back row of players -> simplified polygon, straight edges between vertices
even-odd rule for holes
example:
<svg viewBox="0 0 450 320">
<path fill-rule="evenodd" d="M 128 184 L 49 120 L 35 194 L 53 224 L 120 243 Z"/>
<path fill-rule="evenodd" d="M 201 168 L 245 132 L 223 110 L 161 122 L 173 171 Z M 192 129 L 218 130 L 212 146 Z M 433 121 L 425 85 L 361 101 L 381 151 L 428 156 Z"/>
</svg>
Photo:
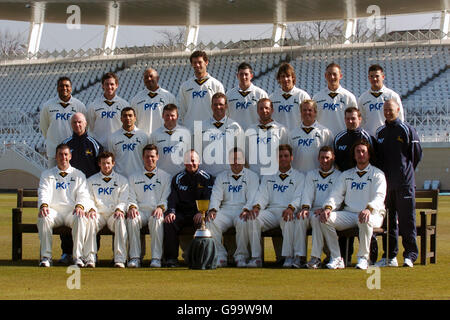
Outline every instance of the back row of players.
<svg viewBox="0 0 450 320">
<path fill-rule="evenodd" d="M 150 68 L 144 71 L 144 83 L 147 88 L 136 95 L 129 104 L 116 95 L 119 79 L 112 73 L 106 73 L 102 80 L 104 94 L 85 108 L 81 102 L 72 96 L 70 78 L 60 78 L 58 82 L 58 96 L 44 104 L 41 113 L 41 129 L 46 141 L 50 168 L 56 164 L 55 155 L 56 145 L 72 134 L 69 122 L 70 118 L 74 129 L 76 122 L 71 118 L 74 114 L 84 122 L 80 113 L 86 114 L 90 134 L 96 139 L 89 138 L 92 146 L 73 156 L 81 158 L 97 157 L 103 146 L 115 155 L 116 172 L 128 178 L 145 166 L 144 147 L 150 143 L 158 147 L 158 166 L 173 175 L 183 169 L 183 161 L 174 164 L 174 153 L 183 154 L 196 139 L 194 120 L 203 120 L 201 130 L 203 168 L 213 176 L 230 168 L 227 164 L 229 146 L 225 147 L 219 160 L 216 156 L 219 149 L 213 145 L 224 136 L 240 137 L 247 128 L 247 139 L 251 136 L 249 129 L 254 129 L 255 140 L 247 140 L 245 156 L 250 168 L 263 175 L 273 174 L 280 168 L 276 165 L 275 170 L 264 172 L 264 162 L 269 167 L 278 162 L 278 158 L 270 159 L 249 159 L 252 155 L 251 146 L 266 144 L 271 140 L 276 140 L 275 146 L 286 143 L 292 146 L 293 168 L 305 173 L 317 167 L 320 147 L 333 145 L 336 152 L 348 152 L 351 146 L 347 130 L 371 142 L 375 130 L 384 124 L 383 105 L 387 100 L 392 101 L 400 119 L 403 120 L 403 111 L 399 95 L 383 85 L 384 73 L 380 66 L 374 65 L 369 68 L 369 80 L 372 88 L 362 95 L 357 104 L 355 96 L 339 85 L 342 74 L 339 65 L 333 63 L 327 66 L 325 76 L 329 85 L 311 99 L 306 92 L 295 87 L 295 71 L 289 64 L 283 64 L 276 75 L 281 88 L 268 98 L 265 92 L 251 83 L 253 73 L 250 65 L 243 63 L 238 67 L 239 86 L 223 94 L 223 85 L 207 74 L 208 56 L 203 52 L 195 52 L 189 57 L 196 76 L 181 86 L 177 101 L 172 94 L 158 86 L 159 77 L 156 70 Z M 345 171 L 353 166 L 352 159 L 339 157 L 342 161 L 338 167 Z M 235 145 L 235 140 L 231 140 L 231 147 Z M 207 155 L 209 143 L 212 147 Z M 208 164 L 208 154 L 212 160 Z M 362 130 L 361 125 L 369 131 Z M 178 119 L 184 126 L 178 124 Z"/>
</svg>

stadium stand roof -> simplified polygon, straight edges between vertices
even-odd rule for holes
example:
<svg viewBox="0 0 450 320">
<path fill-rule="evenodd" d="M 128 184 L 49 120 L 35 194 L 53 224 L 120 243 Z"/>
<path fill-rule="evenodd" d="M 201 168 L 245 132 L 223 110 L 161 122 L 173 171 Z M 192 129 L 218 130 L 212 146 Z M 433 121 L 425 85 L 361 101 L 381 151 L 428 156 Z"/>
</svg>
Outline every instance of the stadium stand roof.
<svg viewBox="0 0 450 320">
<path fill-rule="evenodd" d="M 119 0 L 115 1 L 99 0 L 95 1 L 83 0 L 74 1 L 70 0 L 53 0 L 45 1 L 45 22 L 50 23 L 65 23 L 68 16 L 67 9 L 68 5 L 78 5 L 81 10 L 81 23 L 103 25 L 108 21 L 109 7 L 116 4 L 120 7 L 120 25 L 185 25 L 189 12 L 189 2 L 195 2 L 199 4 L 200 20 L 201 25 L 234 24 L 267 23 L 278 23 L 280 17 L 277 13 L 277 5 L 282 4 L 287 10 L 281 19 L 285 22 L 342 19 L 371 16 L 372 12 L 366 10 L 372 5 L 376 5 L 381 9 L 380 15 L 388 15 L 449 10 L 449 0 L 434 0 L 422 1 L 400 0 L 395 1 L 387 0 L 304 0 L 300 1 L 290 0 L 195 0 L 191 1 L 181 0 L 162 1 L 158 0 Z M 23 0 L 15 1 L 0 0 L 0 19 L 7 20 L 30 21 L 33 6 L 42 1 Z"/>
</svg>

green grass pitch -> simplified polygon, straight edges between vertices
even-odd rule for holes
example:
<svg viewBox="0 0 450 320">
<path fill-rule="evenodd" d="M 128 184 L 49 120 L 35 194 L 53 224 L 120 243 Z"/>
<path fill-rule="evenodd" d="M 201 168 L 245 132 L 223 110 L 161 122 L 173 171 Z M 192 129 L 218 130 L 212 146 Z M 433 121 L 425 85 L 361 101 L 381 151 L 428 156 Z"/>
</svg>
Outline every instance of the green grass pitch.
<svg viewBox="0 0 450 320">
<path fill-rule="evenodd" d="M 109 264 L 112 258 L 111 237 L 102 237 L 102 245 L 99 255 L 100 262 L 96 269 L 80 269 L 79 282 L 73 281 L 74 275 L 66 266 L 55 266 L 51 268 L 37 268 L 39 256 L 39 240 L 37 234 L 24 234 L 23 260 L 14 264 L 11 260 L 11 209 L 15 206 L 16 194 L 0 194 L 0 299 L 80 299 L 84 300 L 111 299 L 191 300 L 216 299 L 232 300 L 236 299 L 253 300 L 363 299 L 450 299 L 450 283 L 448 279 L 450 268 L 450 196 L 441 196 L 439 200 L 438 227 L 437 264 L 423 266 L 417 261 L 414 268 L 379 268 L 379 282 L 373 280 L 374 273 L 349 268 L 342 270 L 302 270 L 277 268 L 274 264 L 274 254 L 271 242 L 268 238 L 265 245 L 266 265 L 263 269 L 238 269 L 233 267 L 202 271 L 190 270 L 186 267 L 170 269 L 151 269 L 146 267 L 139 269 L 113 269 Z M 30 210 L 25 212 L 23 222 L 35 222 L 37 213 Z M 53 249 L 56 260 L 60 255 L 59 237 L 54 237 Z M 399 263 L 403 263 L 401 246 L 399 254 Z M 146 262 L 148 266 L 149 257 L 147 249 Z M 150 244 L 147 236 L 147 248 Z M 379 284 L 379 289 L 372 287 Z M 359 241 L 355 241 L 356 248 Z M 381 237 L 379 245 L 381 249 Z"/>
</svg>

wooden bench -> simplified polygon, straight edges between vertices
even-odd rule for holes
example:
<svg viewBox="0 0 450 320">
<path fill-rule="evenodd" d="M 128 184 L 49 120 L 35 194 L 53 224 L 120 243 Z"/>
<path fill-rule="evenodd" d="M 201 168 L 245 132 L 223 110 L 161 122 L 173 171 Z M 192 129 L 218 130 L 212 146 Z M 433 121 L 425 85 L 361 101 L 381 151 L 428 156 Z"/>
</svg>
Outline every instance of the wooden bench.
<svg viewBox="0 0 450 320">
<path fill-rule="evenodd" d="M 420 251 L 420 263 L 423 265 L 427 264 L 427 259 L 430 258 L 430 263 L 436 263 L 436 231 L 438 200 L 438 190 L 418 190 L 416 193 L 416 208 L 420 213 L 420 225 L 417 223 L 417 235 L 421 238 Z M 24 233 L 38 233 L 38 231 L 36 223 L 22 223 L 23 208 L 35 208 L 37 217 L 37 189 L 17 189 L 17 207 L 12 209 L 12 261 L 22 260 L 22 237 Z M 277 238 L 280 242 L 282 238 L 281 228 L 276 228 L 262 233 L 262 243 L 265 237 Z M 348 237 L 346 238 L 358 236 L 358 228 L 356 227 L 347 230 L 339 231 L 338 235 Z M 66 227 L 58 227 L 53 229 L 53 234 L 70 234 L 70 228 Z M 182 230 L 181 235 L 188 236 L 194 234 L 194 228 L 188 227 Z M 101 235 L 114 235 L 106 226 L 98 232 Z M 231 237 L 235 235 L 235 228 L 230 228 L 223 236 Z M 385 235 L 385 230 L 382 228 L 375 228 L 373 232 L 377 235 Z M 149 234 L 147 226 L 141 229 L 141 236 Z M 344 255 L 347 262 L 348 251 L 348 240 L 346 254 Z M 428 237 L 430 241 L 430 248 L 428 251 Z M 307 235 L 312 235 L 310 230 Z"/>
</svg>

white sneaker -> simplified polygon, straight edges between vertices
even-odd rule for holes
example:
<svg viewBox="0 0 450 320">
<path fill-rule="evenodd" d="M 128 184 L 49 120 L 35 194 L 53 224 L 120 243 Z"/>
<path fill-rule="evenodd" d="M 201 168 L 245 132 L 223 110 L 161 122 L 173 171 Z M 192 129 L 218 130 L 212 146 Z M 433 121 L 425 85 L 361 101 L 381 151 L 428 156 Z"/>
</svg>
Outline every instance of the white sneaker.
<svg viewBox="0 0 450 320">
<path fill-rule="evenodd" d="M 343 259 L 341 258 L 343 257 L 337 257 L 339 258 L 334 258 L 326 265 L 328 269 L 343 269 L 345 268 L 345 264 Z"/>
<path fill-rule="evenodd" d="M 125 268 L 125 264 L 121 262 L 116 262 L 114 265 L 115 268 Z"/>
<path fill-rule="evenodd" d="M 87 263 L 86 261 L 85 267 L 88 268 L 95 268 L 95 262 L 93 261 L 88 261 Z"/>
<path fill-rule="evenodd" d="M 246 267 L 249 268 L 261 268 L 262 266 L 262 262 L 261 258 L 253 258 L 247 263 Z"/>
<path fill-rule="evenodd" d="M 79 258 L 78 258 L 74 260 L 74 265 L 78 266 L 79 268 L 83 268 L 85 265 L 83 261 L 84 260 L 82 260 Z"/>
<path fill-rule="evenodd" d="M 383 258 L 379 261 L 375 263 L 375 266 L 378 267 L 387 267 L 385 266 L 392 267 L 398 267 L 397 257 L 391 259 Z"/>
<path fill-rule="evenodd" d="M 404 261 L 403 267 L 408 267 L 413 268 L 413 261 L 409 258 L 405 258 Z"/>
<path fill-rule="evenodd" d="M 364 257 L 358 257 L 358 262 L 355 267 L 355 268 L 363 270 L 367 270 L 368 268 L 368 260 Z"/>
<path fill-rule="evenodd" d="M 227 258 L 225 257 L 218 257 L 217 262 L 217 267 L 227 267 Z"/>
<path fill-rule="evenodd" d="M 241 258 L 243 259 L 237 259 L 236 262 L 236 267 L 239 268 L 243 268 L 247 266 L 247 264 L 245 260 L 246 259 Z"/>
<path fill-rule="evenodd" d="M 127 263 L 127 267 L 130 268 L 139 268 L 140 266 L 140 259 L 138 258 L 134 258 L 132 259 Z"/>
<path fill-rule="evenodd" d="M 49 267 L 51 266 L 51 262 L 52 262 L 51 258 L 43 257 L 40 262 L 39 265 L 39 267 Z"/>
<path fill-rule="evenodd" d="M 291 257 L 287 257 L 286 256 L 285 261 L 283 265 L 283 268 L 292 268 L 293 264 L 293 258 Z"/>
<path fill-rule="evenodd" d="M 161 268 L 161 260 L 159 259 L 152 259 L 151 262 L 150 267 L 153 268 Z"/>
</svg>

